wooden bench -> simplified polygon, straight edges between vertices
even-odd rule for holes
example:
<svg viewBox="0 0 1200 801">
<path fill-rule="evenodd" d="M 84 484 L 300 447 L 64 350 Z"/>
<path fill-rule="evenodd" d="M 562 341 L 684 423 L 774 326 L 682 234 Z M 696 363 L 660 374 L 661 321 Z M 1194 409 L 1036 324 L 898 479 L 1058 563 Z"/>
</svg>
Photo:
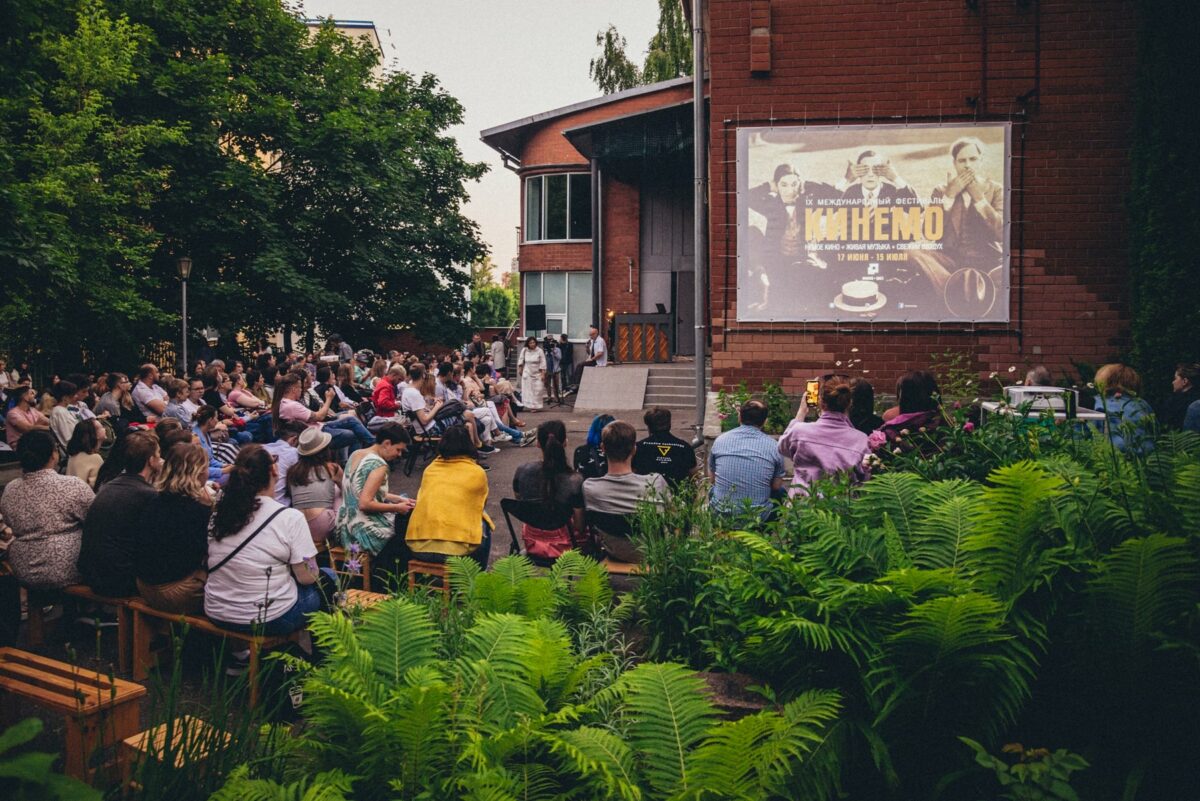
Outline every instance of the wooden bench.
<svg viewBox="0 0 1200 801">
<path fill-rule="evenodd" d="M 346 565 L 349 560 L 348 548 L 332 546 L 326 545 L 329 556 L 331 567 L 335 573 L 352 578 L 356 577 L 361 578 L 363 590 L 369 592 L 371 588 L 371 555 L 369 551 L 363 550 L 355 555 L 360 567 L 357 571 L 349 570 Z"/>
<path fill-rule="evenodd" d="M 27 641 L 30 647 L 41 647 L 45 641 L 46 620 L 43 611 L 43 606 L 60 602 L 59 594 L 72 596 L 99 605 L 115 607 L 117 617 L 118 665 L 121 672 L 128 672 L 129 668 L 130 638 L 131 634 L 129 602 L 137 599 L 137 596 L 125 597 L 109 597 L 96 594 L 87 585 L 78 584 L 66 586 L 60 590 L 27 590 L 28 598 Z"/>
<path fill-rule="evenodd" d="M 184 715 L 175 719 L 170 726 L 165 723 L 122 740 L 119 746 L 118 759 L 122 769 L 123 785 L 127 790 L 138 791 L 142 789 L 133 778 L 137 764 L 151 757 L 161 763 L 169 750 L 174 754 L 173 767 L 180 768 L 187 764 L 205 763 L 211 751 L 229 743 L 231 735 L 216 728 L 196 717 Z M 166 738 L 170 729 L 170 743 Z"/>
<path fill-rule="evenodd" d="M 448 600 L 450 593 L 450 588 L 446 563 L 427 562 L 416 559 L 410 559 L 407 566 L 408 578 L 408 588 L 410 593 L 415 592 L 418 582 L 417 575 L 425 575 L 433 577 L 440 581 L 439 588 Z"/>
<path fill-rule="evenodd" d="M 139 701 L 148 692 L 144 686 L 110 677 L 103 673 L 84 669 L 13 648 L 0 648 L 0 690 L 5 696 L 25 698 L 38 705 L 64 715 L 66 727 L 64 773 L 84 781 L 90 781 L 94 773 L 88 766 L 89 757 L 104 744 L 114 745 L 137 732 L 139 727 Z"/>
<path fill-rule="evenodd" d="M 606 558 L 601 560 L 600 564 L 612 575 L 633 576 L 639 575 L 643 572 L 644 568 L 642 564 L 617 561 L 610 558 Z"/>
<path fill-rule="evenodd" d="M 382 593 L 369 592 L 364 590 L 351 589 L 346 591 L 346 605 L 349 607 L 369 608 L 388 599 L 389 595 Z"/>
<path fill-rule="evenodd" d="M 186 615 L 158 610 L 139 600 L 134 600 L 129 605 L 132 615 L 133 649 L 133 677 L 138 680 L 144 680 L 149 674 L 150 669 L 157 666 L 158 660 L 164 649 L 152 650 L 152 639 L 155 633 L 168 629 L 162 623 L 187 625 L 190 629 L 244 645 L 249 649 L 249 703 L 252 708 L 258 704 L 258 676 L 261 650 L 277 648 L 291 642 L 298 642 L 303 629 L 287 635 L 264 636 L 230 630 L 220 627 L 205 617 Z"/>
</svg>

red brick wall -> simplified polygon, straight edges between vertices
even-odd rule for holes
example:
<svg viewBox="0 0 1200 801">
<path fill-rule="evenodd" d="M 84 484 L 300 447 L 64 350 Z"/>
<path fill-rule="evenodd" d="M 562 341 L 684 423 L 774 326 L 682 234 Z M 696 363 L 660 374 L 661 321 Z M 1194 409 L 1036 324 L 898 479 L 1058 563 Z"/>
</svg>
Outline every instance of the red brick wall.
<svg viewBox="0 0 1200 801">
<path fill-rule="evenodd" d="M 1013 155 L 1018 156 L 1022 131 L 1026 137 L 1023 187 L 1017 158 L 1012 166 L 1012 323 L 1004 334 L 964 333 L 964 326 L 944 325 L 939 333 L 913 333 L 929 325 L 879 324 L 876 332 L 859 334 L 806 332 L 800 325 L 736 324 L 736 214 L 733 158 L 737 126 L 845 120 L 898 117 L 920 123 L 973 114 L 966 98 L 980 95 L 982 15 L 959 0 L 890 3 L 862 0 L 770 1 L 770 70 L 764 75 L 751 73 L 751 0 L 710 0 L 711 109 L 711 280 L 714 383 L 718 386 L 782 378 L 788 392 L 802 392 L 804 380 L 859 358 L 878 388 L 888 392 L 901 371 L 929 365 L 930 354 L 950 348 L 972 350 L 980 373 L 1043 363 L 1056 370 L 1069 368 L 1069 359 L 1098 363 L 1117 357 L 1127 344 L 1125 199 L 1129 180 L 1128 152 L 1134 65 L 1134 8 L 1131 0 L 1041 1 L 1041 101 L 1029 110 L 1028 125 L 1013 125 Z M 1032 86 L 1033 4 L 981 0 L 989 30 L 989 119 L 1020 110 L 1013 98 Z M 1023 253 L 1018 253 L 1021 195 L 1025 202 Z M 1023 283 L 1024 309 L 1018 313 L 1018 294 Z"/>
</svg>

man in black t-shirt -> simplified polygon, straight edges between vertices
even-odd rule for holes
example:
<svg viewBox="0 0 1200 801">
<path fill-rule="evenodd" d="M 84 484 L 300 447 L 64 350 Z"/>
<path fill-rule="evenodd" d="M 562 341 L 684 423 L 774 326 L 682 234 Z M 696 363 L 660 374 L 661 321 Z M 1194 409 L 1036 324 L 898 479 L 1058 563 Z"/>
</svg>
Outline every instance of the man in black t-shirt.
<svg viewBox="0 0 1200 801">
<path fill-rule="evenodd" d="M 672 486 L 697 473 L 698 467 L 694 449 L 690 444 L 670 433 L 672 419 L 670 410 L 660 407 L 653 407 L 645 413 L 644 420 L 650 435 L 637 443 L 632 467 L 636 473 L 644 475 L 654 473 L 662 474 Z"/>
</svg>

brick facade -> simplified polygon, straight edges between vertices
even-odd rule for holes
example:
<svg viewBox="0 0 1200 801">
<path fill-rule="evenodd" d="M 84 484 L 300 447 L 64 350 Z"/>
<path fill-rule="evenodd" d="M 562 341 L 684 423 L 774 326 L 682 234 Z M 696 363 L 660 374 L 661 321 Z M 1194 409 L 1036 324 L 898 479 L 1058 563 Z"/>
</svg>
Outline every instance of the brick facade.
<svg viewBox="0 0 1200 801">
<path fill-rule="evenodd" d="M 789 393 L 801 392 L 805 379 L 857 359 L 879 389 L 887 392 L 905 369 L 929 366 L 931 353 L 969 348 L 981 373 L 1043 363 L 1055 370 L 1070 369 L 1070 360 L 1097 363 L 1117 357 L 1127 345 L 1125 199 L 1129 182 L 1128 160 L 1135 52 L 1133 3 L 1126 0 L 1025 3 L 951 0 L 896 3 L 855 0 L 771 1 L 765 17 L 761 0 L 709 0 L 712 351 L 714 383 L 719 387 L 782 378 Z M 857 327 L 862 333 L 839 333 L 829 325 L 736 323 L 736 211 L 733 157 L 737 125 L 836 123 L 842 121 L 930 122 L 968 119 L 977 112 L 984 119 L 1013 119 L 1012 214 L 1012 323 L 981 333 L 960 325 L 890 324 Z M 1033 87 L 1040 26 L 1040 92 L 1023 118 L 1017 97 Z M 986 82 L 983 52 L 985 26 L 987 30 Z M 764 22 L 771 45 L 763 50 Z"/>
</svg>

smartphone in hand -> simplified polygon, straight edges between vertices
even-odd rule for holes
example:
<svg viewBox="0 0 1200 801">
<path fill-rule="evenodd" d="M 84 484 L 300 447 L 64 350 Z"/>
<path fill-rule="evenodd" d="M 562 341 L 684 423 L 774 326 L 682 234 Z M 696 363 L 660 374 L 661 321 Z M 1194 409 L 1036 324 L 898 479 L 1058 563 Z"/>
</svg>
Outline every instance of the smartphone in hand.
<svg viewBox="0 0 1200 801">
<path fill-rule="evenodd" d="M 819 406 L 819 393 L 820 381 L 815 379 L 807 381 L 806 386 L 806 402 L 811 407 Z"/>
</svg>

